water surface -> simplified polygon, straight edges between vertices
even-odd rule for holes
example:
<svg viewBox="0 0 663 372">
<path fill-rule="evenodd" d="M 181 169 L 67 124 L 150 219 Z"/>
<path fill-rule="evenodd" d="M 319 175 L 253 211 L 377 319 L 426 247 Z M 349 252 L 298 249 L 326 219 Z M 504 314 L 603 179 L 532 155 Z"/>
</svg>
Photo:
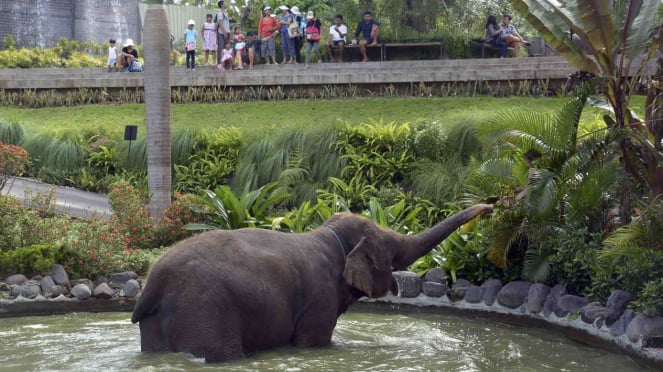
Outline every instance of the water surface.
<svg viewBox="0 0 663 372">
<path fill-rule="evenodd" d="M 335 331 L 331 348 L 303 349 L 288 347 L 255 354 L 245 360 L 218 365 L 205 365 L 203 360 L 184 354 L 140 354 L 140 339 L 138 326 L 130 322 L 130 313 L 85 313 L 55 316 L 0 319 L 0 371 L 194 371 L 203 370 L 238 371 L 512 371 L 643 371 L 642 367 L 624 356 L 578 344 L 549 331 L 516 327 L 485 320 L 427 313 L 375 313 L 360 311 L 353 311 L 341 317 Z"/>
</svg>

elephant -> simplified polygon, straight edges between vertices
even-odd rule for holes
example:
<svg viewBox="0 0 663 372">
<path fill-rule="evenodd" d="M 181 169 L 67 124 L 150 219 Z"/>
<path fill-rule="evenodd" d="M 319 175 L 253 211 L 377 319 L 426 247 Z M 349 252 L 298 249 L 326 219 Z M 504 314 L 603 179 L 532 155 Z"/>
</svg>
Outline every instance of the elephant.
<svg viewBox="0 0 663 372">
<path fill-rule="evenodd" d="M 329 345 L 339 316 L 361 297 L 381 297 L 389 291 L 396 295 L 398 288 L 391 269 L 404 269 L 432 249 L 461 225 L 478 216 L 492 211 L 492 205 L 477 204 L 453 215 L 426 231 L 416 235 L 407 236 L 377 225 L 366 218 L 351 214 L 335 214 L 321 227 L 309 232 L 297 234 L 252 228 L 208 231 L 179 242 L 157 260 L 150 271 L 143 292 L 135 306 L 131 321 L 139 324 L 142 352 L 188 352 L 211 363 L 240 359 L 256 351 L 280 346 L 317 347 Z"/>
</svg>

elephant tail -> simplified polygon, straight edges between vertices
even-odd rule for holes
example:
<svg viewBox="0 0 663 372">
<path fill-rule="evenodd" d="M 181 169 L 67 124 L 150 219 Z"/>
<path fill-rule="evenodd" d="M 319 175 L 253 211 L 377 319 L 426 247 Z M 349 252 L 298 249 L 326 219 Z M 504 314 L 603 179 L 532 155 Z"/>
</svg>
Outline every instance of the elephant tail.
<svg viewBox="0 0 663 372">
<path fill-rule="evenodd" d="M 161 288 L 158 286 L 152 286 L 146 285 L 134 309 L 131 319 L 132 323 L 136 323 L 145 317 L 155 312 L 159 307 L 161 298 L 161 294 L 158 288 Z"/>
</svg>

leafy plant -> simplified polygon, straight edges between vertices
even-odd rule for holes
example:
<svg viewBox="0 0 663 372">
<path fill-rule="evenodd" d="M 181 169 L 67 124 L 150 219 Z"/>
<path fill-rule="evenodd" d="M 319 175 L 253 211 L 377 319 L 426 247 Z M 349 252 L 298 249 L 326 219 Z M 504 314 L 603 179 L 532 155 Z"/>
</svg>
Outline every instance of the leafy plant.
<svg viewBox="0 0 663 372">
<path fill-rule="evenodd" d="M 0 193 L 11 176 L 20 176 L 26 170 L 28 162 L 28 154 L 26 150 L 19 146 L 4 143 L 0 142 Z"/>
<path fill-rule="evenodd" d="M 634 306 L 637 311 L 647 316 L 653 317 L 658 316 L 663 316 L 663 278 L 647 282 L 638 294 L 638 300 L 634 302 Z"/>
</svg>

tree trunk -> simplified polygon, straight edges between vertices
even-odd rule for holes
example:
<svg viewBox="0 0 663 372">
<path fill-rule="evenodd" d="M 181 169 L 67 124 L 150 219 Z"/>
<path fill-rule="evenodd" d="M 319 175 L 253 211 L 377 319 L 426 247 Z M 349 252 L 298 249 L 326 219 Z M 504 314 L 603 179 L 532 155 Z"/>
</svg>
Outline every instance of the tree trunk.
<svg viewBox="0 0 663 372">
<path fill-rule="evenodd" d="M 144 53 L 145 63 L 144 82 L 146 113 L 147 139 L 146 143 L 147 155 L 148 184 L 150 191 L 150 202 L 148 208 L 149 213 L 155 223 L 162 218 L 164 210 L 169 206 L 171 199 L 171 137 L 170 108 L 171 94 L 169 74 L 170 44 L 168 22 L 164 6 L 160 5 L 148 5 L 145 16 L 144 37 Z"/>
</svg>

